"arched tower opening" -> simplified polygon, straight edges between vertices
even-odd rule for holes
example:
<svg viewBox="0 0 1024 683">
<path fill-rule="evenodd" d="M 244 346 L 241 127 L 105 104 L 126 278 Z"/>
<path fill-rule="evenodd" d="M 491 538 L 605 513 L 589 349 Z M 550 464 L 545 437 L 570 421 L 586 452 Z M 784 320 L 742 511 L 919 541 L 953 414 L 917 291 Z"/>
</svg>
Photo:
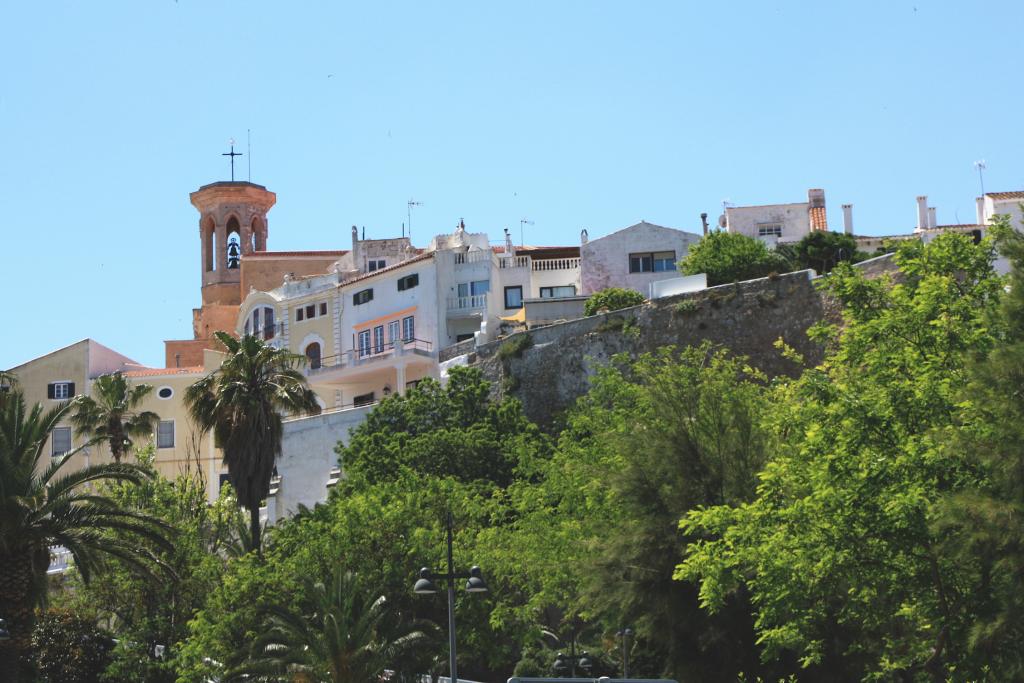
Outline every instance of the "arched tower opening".
<svg viewBox="0 0 1024 683">
<path fill-rule="evenodd" d="M 261 252 L 266 250 L 267 233 L 266 222 L 259 216 L 253 216 L 250 227 L 251 239 L 251 247 L 252 251 L 257 251 Z"/>
<path fill-rule="evenodd" d="M 227 236 L 225 251 L 225 267 L 229 269 L 237 269 L 240 267 L 241 245 L 241 234 L 239 222 L 236 216 L 233 215 L 228 219 L 226 228 Z"/>
<path fill-rule="evenodd" d="M 216 233 L 214 220 L 212 216 L 206 216 L 201 221 L 201 235 L 203 266 L 204 272 L 210 272 L 216 270 Z"/>
</svg>

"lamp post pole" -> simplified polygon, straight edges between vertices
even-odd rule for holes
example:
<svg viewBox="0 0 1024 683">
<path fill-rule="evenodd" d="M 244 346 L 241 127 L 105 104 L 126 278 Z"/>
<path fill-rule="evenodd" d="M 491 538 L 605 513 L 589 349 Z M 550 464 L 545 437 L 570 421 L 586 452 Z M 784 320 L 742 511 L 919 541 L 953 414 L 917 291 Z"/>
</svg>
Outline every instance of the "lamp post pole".
<svg viewBox="0 0 1024 683">
<path fill-rule="evenodd" d="M 625 628 L 616 634 L 621 638 L 622 642 L 623 670 L 623 678 L 629 678 L 629 645 L 634 633 L 631 628 Z"/>
<path fill-rule="evenodd" d="M 449 655 L 450 677 L 452 683 L 458 683 L 456 648 L 455 609 L 455 580 L 463 578 L 467 579 L 465 588 L 469 593 L 486 592 L 488 588 L 481 575 L 481 569 L 477 566 L 473 566 L 469 572 L 456 572 L 454 568 L 453 553 L 453 520 L 449 510 L 446 520 L 447 542 L 447 573 L 435 573 L 426 568 L 420 569 L 420 577 L 414 587 L 414 592 L 418 594 L 432 594 L 437 592 L 436 580 L 442 580 L 447 581 L 449 640 Z"/>
</svg>

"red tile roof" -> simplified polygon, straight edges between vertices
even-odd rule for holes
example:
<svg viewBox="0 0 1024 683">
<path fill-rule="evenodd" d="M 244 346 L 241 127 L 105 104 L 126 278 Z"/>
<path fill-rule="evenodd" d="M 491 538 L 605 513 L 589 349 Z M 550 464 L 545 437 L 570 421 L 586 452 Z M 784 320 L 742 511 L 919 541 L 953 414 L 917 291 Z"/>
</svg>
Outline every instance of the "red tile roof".
<svg viewBox="0 0 1024 683">
<path fill-rule="evenodd" d="M 307 256 L 312 257 L 325 257 L 323 258 L 337 257 L 349 253 L 348 250 L 336 250 L 332 251 L 285 251 L 269 252 L 267 251 L 253 252 L 243 255 L 243 259 L 258 257 L 261 258 L 278 258 L 301 257 Z"/>
<path fill-rule="evenodd" d="M 813 231 L 828 231 L 826 211 L 825 207 L 813 207 L 809 209 L 810 223 L 810 229 Z"/>
<path fill-rule="evenodd" d="M 1024 191 L 1012 191 L 1008 192 L 991 192 L 985 194 L 991 198 L 998 200 L 1013 199 L 1024 199 Z"/>
<path fill-rule="evenodd" d="M 131 377 L 144 377 L 159 376 L 181 374 L 191 374 L 202 373 L 204 370 L 203 366 L 188 366 L 190 367 L 170 368 L 147 368 L 139 370 L 129 371 L 123 372 L 124 376 Z"/>
</svg>

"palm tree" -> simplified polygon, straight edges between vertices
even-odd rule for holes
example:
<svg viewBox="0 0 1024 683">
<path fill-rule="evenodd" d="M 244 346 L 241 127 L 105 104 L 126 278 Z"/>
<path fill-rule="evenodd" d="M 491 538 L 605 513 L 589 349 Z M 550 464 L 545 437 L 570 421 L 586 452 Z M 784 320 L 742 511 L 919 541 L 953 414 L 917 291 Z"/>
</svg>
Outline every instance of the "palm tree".
<svg viewBox="0 0 1024 683">
<path fill-rule="evenodd" d="M 16 681 L 29 653 L 35 607 L 45 602 L 50 546 L 61 545 L 69 550 L 84 581 L 88 581 L 105 557 L 117 558 L 143 571 L 151 568 L 137 541 L 144 538 L 165 547 L 171 546 L 164 536 L 167 526 L 144 514 L 120 506 L 95 492 L 91 484 L 107 481 L 141 482 L 147 475 L 138 465 L 111 463 L 87 466 L 74 472 L 64 473 L 64 467 L 84 446 L 52 460 L 43 452 L 54 428 L 72 410 L 75 400 L 45 411 L 39 403 L 27 411 L 22 393 L 12 391 L 0 404 L 0 617 L 6 620 L 11 639 L 0 642 L 0 681 Z M 106 533 L 112 530 L 120 532 L 116 536 Z"/>
<path fill-rule="evenodd" d="M 370 598 L 358 588 L 355 575 L 338 569 L 327 586 L 321 581 L 305 580 L 305 595 L 310 599 L 310 615 L 296 609 L 277 606 L 266 609 L 265 630 L 252 644 L 249 661 L 230 674 L 228 680 L 253 680 L 280 681 L 301 680 L 335 683 L 365 683 L 378 680 L 386 667 L 430 640 L 425 630 L 437 631 L 433 623 L 403 619 L 391 611 L 385 596 Z"/>
<path fill-rule="evenodd" d="M 318 414 L 321 410 L 315 395 L 298 369 L 306 357 L 271 347 L 251 334 L 237 340 L 222 331 L 214 334 L 229 353 L 221 367 L 189 387 L 184 400 L 193 420 L 204 433 L 213 431 L 216 442 L 222 450 L 230 479 L 240 504 L 250 512 L 250 532 L 253 548 L 260 553 L 259 507 L 268 494 L 275 461 L 281 451 L 282 431 L 282 413 Z"/>
<path fill-rule="evenodd" d="M 153 389 L 153 385 L 143 384 L 132 386 L 120 371 L 100 376 L 95 382 L 94 391 L 96 398 L 84 397 L 78 401 L 76 409 L 70 419 L 77 435 L 104 440 L 108 443 L 115 462 L 119 463 L 124 454 L 129 451 L 133 443 L 132 439 L 151 435 L 160 416 L 151 411 L 135 412 L 136 408 Z"/>
</svg>

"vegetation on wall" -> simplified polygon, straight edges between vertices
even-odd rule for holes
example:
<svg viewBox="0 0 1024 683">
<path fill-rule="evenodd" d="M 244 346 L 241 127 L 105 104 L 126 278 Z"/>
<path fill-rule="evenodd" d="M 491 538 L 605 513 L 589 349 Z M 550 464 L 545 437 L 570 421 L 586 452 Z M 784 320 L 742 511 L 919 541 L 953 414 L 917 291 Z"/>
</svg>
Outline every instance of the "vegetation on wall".
<svg viewBox="0 0 1024 683">
<path fill-rule="evenodd" d="M 584 315 L 588 317 L 593 315 L 615 311 L 643 304 L 645 299 L 641 293 L 632 289 L 610 287 L 594 293 L 587 299 L 584 305 Z"/>
<path fill-rule="evenodd" d="M 772 273 L 788 272 L 790 264 L 784 256 L 768 249 L 761 240 L 737 233 L 714 230 L 690 247 L 688 253 L 678 264 L 680 272 L 685 275 L 707 274 L 708 286 L 713 286 L 764 277 Z"/>
</svg>

